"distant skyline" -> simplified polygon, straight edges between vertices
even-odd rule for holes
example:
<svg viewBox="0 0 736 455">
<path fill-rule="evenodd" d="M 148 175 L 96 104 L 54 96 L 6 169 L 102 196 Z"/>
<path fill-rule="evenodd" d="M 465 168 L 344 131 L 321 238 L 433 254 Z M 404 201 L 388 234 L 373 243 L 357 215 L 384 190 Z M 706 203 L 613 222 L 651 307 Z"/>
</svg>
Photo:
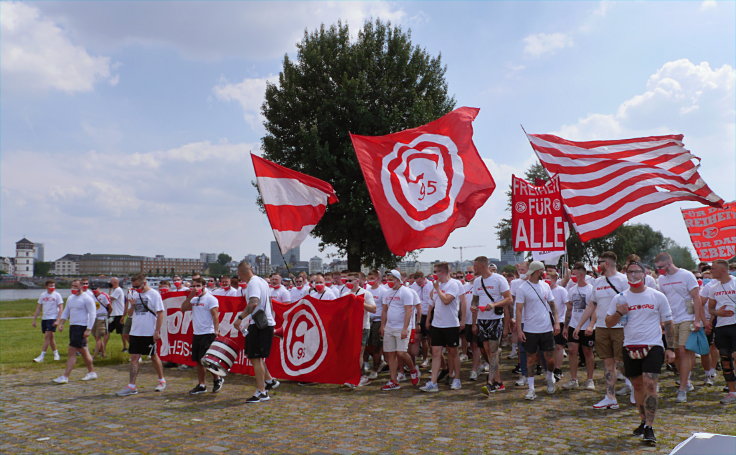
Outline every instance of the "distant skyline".
<svg viewBox="0 0 736 455">
<path fill-rule="evenodd" d="M 457 229 L 442 248 L 424 249 L 418 260 L 459 260 L 458 246 L 484 245 L 463 251 L 463 258 L 480 255 L 500 257 L 494 226 L 506 213 L 506 193 L 512 174 L 520 175 L 536 160 L 519 124 L 531 133 L 552 133 L 572 140 L 613 139 L 674 133 L 683 133 L 686 147 L 702 159 L 700 173 L 713 190 L 726 201 L 736 200 L 736 2 L 489 1 L 335 2 L 194 2 L 4 2 L 0 3 L 0 176 L 0 255 L 14 256 L 14 242 L 24 237 L 45 244 L 45 258 L 52 261 L 68 253 L 110 253 L 195 258 L 203 251 L 228 253 L 235 258 L 268 252 L 273 237 L 266 217 L 258 209 L 249 152 L 260 153 L 260 139 L 264 133 L 260 111 L 266 81 L 276 82 L 285 54 L 293 59 L 304 32 L 340 21 L 349 24 L 353 37 L 364 21 L 378 18 L 411 30 L 413 42 L 443 59 L 450 94 L 463 106 L 480 107 L 473 138 L 498 187 L 467 228 Z M 693 250 L 678 208 L 697 204 L 677 203 L 634 218 Z M 318 251 L 318 240 L 310 237 L 301 246 L 302 257 L 327 257 L 336 250 Z"/>
</svg>

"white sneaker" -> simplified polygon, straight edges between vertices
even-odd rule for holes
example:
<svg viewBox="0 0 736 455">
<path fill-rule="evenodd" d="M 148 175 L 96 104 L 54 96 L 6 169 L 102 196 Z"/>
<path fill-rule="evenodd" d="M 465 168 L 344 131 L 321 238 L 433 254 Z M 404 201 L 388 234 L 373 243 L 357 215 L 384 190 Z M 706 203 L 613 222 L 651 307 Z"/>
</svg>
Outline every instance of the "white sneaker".
<svg viewBox="0 0 736 455">
<path fill-rule="evenodd" d="M 468 356 L 465 354 L 460 354 L 459 358 L 461 362 L 464 362 L 468 360 Z"/>
<path fill-rule="evenodd" d="M 46 357 L 42 354 L 33 359 L 34 362 L 38 363 L 42 363 L 44 361 L 44 357 Z"/>
<path fill-rule="evenodd" d="M 428 358 L 424 360 L 421 365 L 421 368 L 427 368 L 431 366 L 431 360 L 432 359 Z"/>
<path fill-rule="evenodd" d="M 570 379 L 568 382 L 563 385 L 563 389 L 568 390 L 575 389 L 579 387 L 579 383 L 577 379 Z"/>
<path fill-rule="evenodd" d="M 593 405 L 594 410 L 595 409 L 619 409 L 619 405 L 615 399 L 611 399 L 606 396 L 599 402 Z"/>
<path fill-rule="evenodd" d="M 478 377 L 478 375 L 477 371 L 473 370 L 471 370 L 469 379 L 472 381 L 476 381 Z"/>
<path fill-rule="evenodd" d="M 512 351 L 507 357 L 507 359 L 514 359 L 518 358 L 518 353 L 516 351 Z"/>
<path fill-rule="evenodd" d="M 712 376 L 708 375 L 707 374 L 704 382 L 704 386 L 713 386 L 714 384 L 714 379 Z"/>
<path fill-rule="evenodd" d="M 54 379 L 53 378 L 53 382 L 57 384 L 64 384 L 68 383 L 68 378 L 62 375 L 58 377 Z"/>
<path fill-rule="evenodd" d="M 451 384 L 450 387 L 451 390 L 458 390 L 462 388 L 462 387 L 460 379 L 456 378 L 454 379 L 453 379 Z"/>
<path fill-rule="evenodd" d="M 547 381 L 547 389 L 546 389 L 548 394 L 554 394 L 556 390 L 555 381 L 554 379 Z"/>
<path fill-rule="evenodd" d="M 362 386 L 360 387 L 367 385 L 370 381 L 368 377 L 366 376 L 361 376 L 358 386 Z"/>
<path fill-rule="evenodd" d="M 527 385 L 527 378 L 524 376 L 520 376 L 518 380 L 514 383 L 516 384 L 514 385 L 521 386 Z"/>
<path fill-rule="evenodd" d="M 430 381 L 427 381 L 424 386 L 420 387 L 419 390 L 426 392 L 434 393 L 439 392 L 439 388 L 437 384 Z"/>
<path fill-rule="evenodd" d="M 157 385 L 154 390 L 157 392 L 161 392 L 165 390 L 167 386 L 167 385 L 166 381 L 159 381 Z"/>
<path fill-rule="evenodd" d="M 367 372 L 370 371 L 370 366 L 369 362 L 364 362 L 363 365 L 363 371 Z"/>
<path fill-rule="evenodd" d="M 595 384 L 593 379 L 589 379 L 585 381 L 584 388 L 587 390 L 595 390 Z"/>
<path fill-rule="evenodd" d="M 406 381 L 406 376 L 403 372 L 399 372 L 397 375 L 397 382 L 402 382 Z"/>
<path fill-rule="evenodd" d="M 695 388 L 692 382 L 690 381 L 688 381 L 687 392 L 691 392 L 695 390 Z"/>
<path fill-rule="evenodd" d="M 490 368 L 490 366 L 487 362 L 483 362 L 481 366 L 481 371 L 484 373 L 488 373 Z"/>
<path fill-rule="evenodd" d="M 632 391 L 630 387 L 625 385 L 625 386 L 616 391 L 615 394 L 618 396 L 624 396 L 624 395 L 632 393 Z"/>
<path fill-rule="evenodd" d="M 626 378 L 625 377 L 622 372 L 618 371 L 617 374 L 617 380 L 621 381 L 625 381 Z"/>
<path fill-rule="evenodd" d="M 87 381 L 94 380 L 98 378 L 98 376 L 96 372 L 89 372 L 80 380 L 85 381 Z"/>
<path fill-rule="evenodd" d="M 687 401 L 687 391 L 678 390 L 676 398 L 676 402 L 679 403 L 686 403 Z"/>
<path fill-rule="evenodd" d="M 58 361 L 61 360 L 60 355 L 58 352 L 58 351 L 53 353 L 53 359 L 54 361 Z"/>
<path fill-rule="evenodd" d="M 536 398 L 536 394 L 534 390 L 533 389 L 529 389 L 524 398 L 527 400 L 535 400 Z"/>
<path fill-rule="evenodd" d="M 372 380 L 373 379 L 377 379 L 378 375 L 379 374 L 375 371 L 371 371 L 368 375 L 368 379 Z"/>
</svg>

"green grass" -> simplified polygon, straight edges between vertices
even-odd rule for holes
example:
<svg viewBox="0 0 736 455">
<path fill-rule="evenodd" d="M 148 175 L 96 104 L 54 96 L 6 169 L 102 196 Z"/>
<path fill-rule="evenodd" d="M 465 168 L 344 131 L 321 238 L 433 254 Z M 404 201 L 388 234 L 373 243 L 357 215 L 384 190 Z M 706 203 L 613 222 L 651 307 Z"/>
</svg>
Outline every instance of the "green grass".
<svg viewBox="0 0 736 455">
<path fill-rule="evenodd" d="M 37 305 L 37 300 L 31 299 L 22 299 L 20 300 L 0 302 L 0 318 L 13 317 L 20 317 L 33 316 Z"/>
</svg>

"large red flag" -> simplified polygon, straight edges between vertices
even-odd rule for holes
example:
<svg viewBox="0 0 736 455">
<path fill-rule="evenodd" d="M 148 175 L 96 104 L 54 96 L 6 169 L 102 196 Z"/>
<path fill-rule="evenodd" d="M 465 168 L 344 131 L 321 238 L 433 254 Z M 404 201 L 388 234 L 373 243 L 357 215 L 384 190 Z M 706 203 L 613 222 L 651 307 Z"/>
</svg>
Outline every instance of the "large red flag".
<svg viewBox="0 0 736 455">
<path fill-rule="evenodd" d="M 512 235 L 514 251 L 564 251 L 566 238 L 564 213 L 559 185 L 559 178 L 555 176 L 545 183 L 535 186 L 522 179 L 512 175 Z"/>
<path fill-rule="evenodd" d="M 388 246 L 393 253 L 400 256 L 418 248 L 443 246 L 453 229 L 466 226 L 495 189 L 495 183 L 472 141 L 472 122 L 480 110 L 476 108 L 462 107 L 428 124 L 415 128 L 383 136 L 363 136 L 351 134 L 351 139 Z"/>
<path fill-rule="evenodd" d="M 350 294 L 332 301 L 323 301 L 307 296 L 298 302 L 289 304 L 272 302 L 277 328 L 283 328 L 283 337 L 274 337 L 269 358 L 265 361 L 270 372 L 275 378 L 311 382 L 339 384 L 349 383 L 357 385 L 361 375 L 359 361 L 361 346 L 363 315 L 363 298 Z M 191 358 L 191 344 L 193 333 L 191 321 L 191 311 L 181 312 L 181 304 L 189 292 L 173 292 L 162 295 L 167 312 L 167 322 L 158 347 L 161 359 L 193 366 Z M 245 306 L 244 298 L 216 296 L 219 304 L 220 334 L 242 341 L 243 334 L 232 326 L 235 319 Z M 254 375 L 253 367 L 241 350 L 230 372 Z"/>
<path fill-rule="evenodd" d="M 724 205 L 723 209 L 708 207 L 702 207 L 690 209 L 681 209 L 685 223 L 698 256 L 701 261 L 708 262 L 719 259 L 729 260 L 736 256 L 736 202 L 731 202 Z"/>
</svg>

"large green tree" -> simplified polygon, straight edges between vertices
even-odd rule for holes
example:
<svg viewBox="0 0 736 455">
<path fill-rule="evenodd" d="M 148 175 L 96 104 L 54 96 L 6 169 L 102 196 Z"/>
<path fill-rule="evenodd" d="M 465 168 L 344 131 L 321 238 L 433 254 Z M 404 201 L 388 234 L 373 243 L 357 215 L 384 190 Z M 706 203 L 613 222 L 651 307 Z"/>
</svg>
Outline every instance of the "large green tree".
<svg viewBox="0 0 736 455">
<path fill-rule="evenodd" d="M 412 42 L 410 33 L 390 24 L 378 21 L 364 23 L 355 40 L 351 40 L 348 26 L 341 23 L 306 33 L 297 47 L 298 51 L 295 61 L 285 55 L 278 83 L 268 84 L 262 109 L 267 134 L 261 139 L 265 157 L 285 166 L 328 181 L 335 189 L 340 202 L 329 206 L 322 220 L 312 233 L 321 240 L 320 247 L 332 245 L 347 256 L 349 269 L 356 270 L 362 265 L 391 265 L 398 259 L 388 249 L 349 138 L 349 132 L 364 135 L 383 135 L 424 124 L 453 110 L 456 101 L 449 95 L 445 75 L 446 69 L 439 56 L 434 57 Z"/>
</svg>

